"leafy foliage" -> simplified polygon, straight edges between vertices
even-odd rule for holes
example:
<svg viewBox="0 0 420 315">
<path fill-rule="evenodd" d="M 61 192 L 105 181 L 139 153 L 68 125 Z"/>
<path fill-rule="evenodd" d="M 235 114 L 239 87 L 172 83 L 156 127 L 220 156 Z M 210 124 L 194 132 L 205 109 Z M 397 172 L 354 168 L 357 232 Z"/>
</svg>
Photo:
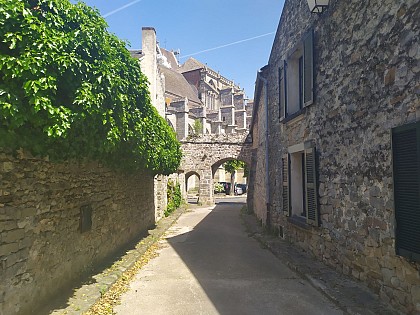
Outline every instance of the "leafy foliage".
<svg viewBox="0 0 420 315">
<path fill-rule="evenodd" d="M 107 31 L 107 24 L 97 11 L 81 3 L 74 5 L 67 0 L 0 0 L 0 111 L 0 146 L 15 149 L 22 147 L 38 155 L 47 155 L 56 159 L 63 159 L 84 157 L 98 159 L 131 170 L 146 168 L 155 173 L 170 174 L 178 168 L 181 157 L 180 146 L 173 131 L 151 104 L 147 82 L 137 61 L 132 58 L 125 47 L 125 43 Z"/>
<path fill-rule="evenodd" d="M 214 190 L 216 193 L 220 193 L 224 192 L 225 188 L 224 187 L 221 183 L 214 183 Z"/>
<path fill-rule="evenodd" d="M 245 162 L 238 160 L 230 160 L 226 162 L 225 161 L 224 167 L 226 172 L 233 174 L 235 171 L 246 166 Z"/>
<path fill-rule="evenodd" d="M 168 202 L 167 207 L 164 213 L 166 217 L 167 216 L 175 210 L 180 207 L 182 201 L 182 197 L 180 185 L 177 181 L 175 184 L 172 180 L 168 180 L 167 189 L 167 198 Z"/>
<path fill-rule="evenodd" d="M 201 134 L 203 130 L 203 125 L 200 120 L 196 119 L 194 122 L 193 129 L 194 134 L 197 135 Z"/>
</svg>

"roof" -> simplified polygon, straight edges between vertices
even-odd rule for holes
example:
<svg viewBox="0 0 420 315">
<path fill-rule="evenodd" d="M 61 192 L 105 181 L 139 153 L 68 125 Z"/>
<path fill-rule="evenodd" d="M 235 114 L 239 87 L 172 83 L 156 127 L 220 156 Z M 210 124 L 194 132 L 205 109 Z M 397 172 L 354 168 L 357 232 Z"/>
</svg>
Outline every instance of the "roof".
<svg viewBox="0 0 420 315">
<path fill-rule="evenodd" d="M 178 61 L 177 60 L 173 51 L 169 51 L 163 48 L 160 48 L 160 50 L 162 54 L 167 60 L 167 61 L 170 65 L 172 69 L 178 69 L 179 67 Z"/>
<path fill-rule="evenodd" d="M 196 105 L 202 105 L 201 101 L 198 97 L 198 93 L 187 81 L 182 74 L 172 69 L 167 68 L 163 66 L 159 66 L 159 70 L 164 74 L 165 78 L 165 92 L 176 96 L 179 98 L 187 97 L 190 102 L 196 103 Z"/>
<path fill-rule="evenodd" d="M 187 72 L 195 70 L 202 69 L 206 68 L 206 65 L 191 57 L 180 67 L 179 72 L 182 73 Z"/>
</svg>

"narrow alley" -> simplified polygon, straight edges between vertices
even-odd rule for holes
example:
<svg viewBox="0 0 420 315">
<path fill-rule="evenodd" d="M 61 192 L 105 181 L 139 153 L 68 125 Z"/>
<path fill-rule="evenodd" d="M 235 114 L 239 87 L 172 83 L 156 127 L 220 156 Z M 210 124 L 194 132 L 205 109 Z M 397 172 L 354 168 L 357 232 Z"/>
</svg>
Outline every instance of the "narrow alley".
<svg viewBox="0 0 420 315">
<path fill-rule="evenodd" d="M 241 224 L 240 211 L 244 204 L 244 199 L 237 198 L 218 203 L 215 207 L 195 208 L 181 216 L 177 223 L 169 229 L 164 240 L 160 242 L 159 256 L 150 261 L 140 272 L 131 284 L 129 291 L 123 294 L 120 305 L 115 309 L 118 314 L 266 314 L 344 314 L 323 295 L 276 258 L 273 254 L 265 249 L 253 238 L 247 235 L 245 227 Z"/>
</svg>

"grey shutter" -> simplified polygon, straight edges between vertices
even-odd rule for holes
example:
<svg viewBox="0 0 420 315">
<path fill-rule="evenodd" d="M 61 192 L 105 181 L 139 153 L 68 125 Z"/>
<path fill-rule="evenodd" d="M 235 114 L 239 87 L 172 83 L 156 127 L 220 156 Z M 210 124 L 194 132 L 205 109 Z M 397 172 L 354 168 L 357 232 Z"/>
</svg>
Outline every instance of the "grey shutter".
<svg viewBox="0 0 420 315">
<path fill-rule="evenodd" d="M 278 75 L 279 83 L 278 87 L 279 89 L 279 116 L 280 120 L 284 119 L 285 118 L 284 111 L 284 102 L 283 95 L 284 97 L 283 80 L 283 67 L 280 67 L 278 71 Z"/>
<path fill-rule="evenodd" d="M 396 229 L 396 250 L 397 254 L 408 258 L 412 260 L 420 261 L 420 123 L 404 126 L 394 129 L 392 138 L 393 146 L 394 190 Z"/>
<path fill-rule="evenodd" d="M 312 225 L 319 226 L 319 217 L 317 191 L 316 161 L 315 148 L 310 148 L 305 150 L 304 154 L 305 162 L 305 185 L 306 203 L 307 219 L 307 223 Z"/>
<path fill-rule="evenodd" d="M 282 159 L 282 199 L 283 211 L 284 215 L 289 216 L 290 216 L 291 212 L 290 201 L 290 174 L 289 170 L 290 168 L 289 159 L 289 155 L 285 154 Z"/>
<path fill-rule="evenodd" d="M 304 60 L 304 65 L 303 74 L 304 78 L 303 81 L 304 107 L 312 104 L 314 100 L 314 39 L 313 30 L 310 30 L 303 40 L 304 52 L 303 56 Z"/>
</svg>

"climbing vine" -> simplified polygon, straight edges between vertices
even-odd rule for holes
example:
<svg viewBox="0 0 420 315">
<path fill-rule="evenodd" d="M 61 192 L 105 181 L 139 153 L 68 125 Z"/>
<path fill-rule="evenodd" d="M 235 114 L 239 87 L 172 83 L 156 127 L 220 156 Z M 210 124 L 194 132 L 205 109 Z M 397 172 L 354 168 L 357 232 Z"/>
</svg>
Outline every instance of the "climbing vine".
<svg viewBox="0 0 420 315">
<path fill-rule="evenodd" d="M 167 216 L 175 210 L 180 207 L 182 201 L 182 197 L 180 185 L 177 181 L 176 184 L 172 179 L 168 180 L 167 189 L 167 207 L 164 213 L 166 217 Z"/>
<path fill-rule="evenodd" d="M 0 146 L 15 149 L 22 147 L 38 155 L 48 155 L 52 158 L 61 159 L 86 157 L 96 159 L 131 170 L 146 168 L 155 173 L 170 174 L 178 168 L 181 157 L 180 146 L 173 131 L 151 104 L 146 77 L 142 74 L 138 62 L 131 57 L 124 42 L 108 32 L 106 23 L 97 10 L 93 9 L 82 3 L 74 5 L 67 0 L 0 0 L 0 116 Z"/>
</svg>

